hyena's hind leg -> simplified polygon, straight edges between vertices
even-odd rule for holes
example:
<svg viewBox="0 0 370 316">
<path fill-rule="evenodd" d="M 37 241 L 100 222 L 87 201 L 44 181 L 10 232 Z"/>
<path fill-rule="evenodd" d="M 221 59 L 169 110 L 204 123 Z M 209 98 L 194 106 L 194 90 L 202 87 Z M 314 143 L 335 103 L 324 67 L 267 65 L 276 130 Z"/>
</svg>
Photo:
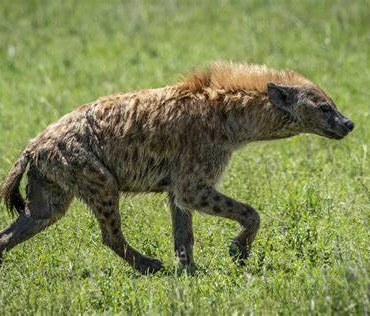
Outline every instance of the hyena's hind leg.
<svg viewBox="0 0 370 316">
<path fill-rule="evenodd" d="M 169 202 L 171 210 L 174 245 L 175 254 L 178 258 L 181 264 L 186 266 L 194 264 L 193 251 L 194 239 L 192 223 L 192 214 L 190 211 L 181 209 L 174 204 L 174 196 L 171 192 L 169 195 Z"/>
<path fill-rule="evenodd" d="M 4 250 L 9 250 L 18 244 L 30 238 L 44 229 L 54 223 L 64 215 L 68 208 L 72 199 L 72 196 L 64 191 L 57 185 L 46 180 L 42 174 L 35 167 L 30 167 L 28 174 L 28 180 L 26 204 L 24 211 L 20 213 L 19 217 L 9 226 L 0 232 L 0 255 Z"/>
<path fill-rule="evenodd" d="M 119 211 L 119 194 L 117 182 L 110 172 L 102 166 L 97 166 L 95 162 L 91 168 L 87 168 L 90 174 L 83 177 L 83 190 L 81 191 L 81 197 L 88 205 L 91 208 L 99 223 L 102 234 L 103 243 L 113 250 L 117 254 L 126 261 L 134 268 L 143 274 L 156 272 L 162 268 L 162 264 L 159 260 L 143 255 L 128 244 L 121 230 L 121 217 Z"/>
</svg>

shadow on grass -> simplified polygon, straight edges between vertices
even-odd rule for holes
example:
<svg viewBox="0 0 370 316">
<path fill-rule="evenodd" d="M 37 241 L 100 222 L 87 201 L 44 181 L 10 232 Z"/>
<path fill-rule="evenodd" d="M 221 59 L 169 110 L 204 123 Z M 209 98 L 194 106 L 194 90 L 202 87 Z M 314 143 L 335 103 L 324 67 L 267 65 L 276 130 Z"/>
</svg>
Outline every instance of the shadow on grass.
<svg viewBox="0 0 370 316">
<path fill-rule="evenodd" d="M 153 274 L 140 274 L 138 271 L 132 270 L 128 272 L 128 276 L 137 279 L 137 278 L 148 277 L 171 277 L 175 278 L 184 277 L 197 277 L 208 274 L 208 270 L 204 267 L 197 265 L 194 264 L 189 266 L 184 266 L 180 264 L 179 265 L 173 266 L 164 267 L 163 269 Z"/>
</svg>

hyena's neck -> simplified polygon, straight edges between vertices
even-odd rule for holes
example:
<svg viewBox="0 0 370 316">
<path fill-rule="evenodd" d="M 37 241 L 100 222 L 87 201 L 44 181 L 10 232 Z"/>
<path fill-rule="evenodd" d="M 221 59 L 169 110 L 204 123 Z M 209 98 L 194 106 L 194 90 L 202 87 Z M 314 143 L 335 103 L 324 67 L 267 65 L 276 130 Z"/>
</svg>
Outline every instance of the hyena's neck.
<svg viewBox="0 0 370 316">
<path fill-rule="evenodd" d="M 293 136 L 299 133 L 294 130 L 294 122 L 291 116 L 274 106 L 270 103 L 266 94 L 256 93 L 252 93 L 241 97 L 237 100 L 230 102 L 227 106 L 228 110 L 227 114 L 226 127 L 225 129 L 231 142 L 234 146 L 239 147 L 246 143 L 255 141 L 279 139 Z"/>
</svg>

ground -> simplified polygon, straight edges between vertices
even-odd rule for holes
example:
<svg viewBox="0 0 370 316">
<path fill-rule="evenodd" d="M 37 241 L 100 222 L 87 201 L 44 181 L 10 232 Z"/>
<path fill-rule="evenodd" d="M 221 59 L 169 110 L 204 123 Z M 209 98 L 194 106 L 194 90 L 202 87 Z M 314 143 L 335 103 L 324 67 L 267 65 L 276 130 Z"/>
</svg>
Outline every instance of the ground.
<svg viewBox="0 0 370 316">
<path fill-rule="evenodd" d="M 43 233 L 6 254 L 0 273 L 0 314 L 150 314 L 260 314 L 337 313 L 370 314 L 370 164 L 369 160 L 370 70 L 370 1 L 197 1 L 12 1 L 2 1 L 0 13 L 0 178 L 4 177 L 28 140 L 52 122 L 78 105 L 110 93 L 148 87 L 158 87 L 175 82 L 186 71 L 219 59 L 268 64 L 272 67 L 298 70 L 324 88 L 336 102 L 342 111 L 357 123 L 355 130 L 346 140 L 334 141 L 311 135 L 303 135 L 287 140 L 251 144 L 235 154 L 221 185 L 222 191 L 257 208 L 261 212 L 262 224 L 252 254 L 245 268 L 236 267 L 228 256 L 228 243 L 239 229 L 237 223 L 195 214 L 195 254 L 199 266 L 197 272 L 190 274 L 179 270 L 173 256 L 169 210 L 164 195 L 140 196 L 121 200 L 123 227 L 130 242 L 145 253 L 163 259 L 167 269 L 153 276 L 142 276 L 132 270 L 108 249 L 102 246 L 98 225 L 83 203 L 75 201 L 64 219 Z M 12 219 L 0 205 L 0 226 L 4 227 Z"/>
</svg>

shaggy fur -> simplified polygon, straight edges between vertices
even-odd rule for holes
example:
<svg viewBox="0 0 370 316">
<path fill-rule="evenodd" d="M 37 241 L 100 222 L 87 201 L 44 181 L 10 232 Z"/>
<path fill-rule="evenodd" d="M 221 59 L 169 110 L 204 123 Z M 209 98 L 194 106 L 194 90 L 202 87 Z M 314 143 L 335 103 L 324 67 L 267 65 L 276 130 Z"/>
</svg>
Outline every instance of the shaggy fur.
<svg viewBox="0 0 370 316">
<path fill-rule="evenodd" d="M 31 140 L 6 178 L 2 188 L 2 196 L 8 208 L 17 210 L 19 217 L 15 222 L 0 233 L 0 254 L 34 235 L 53 223 L 65 213 L 73 197 L 78 197 L 90 207 L 98 220 L 102 233 L 103 242 L 142 273 L 158 271 L 162 266 L 161 262 L 143 255 L 129 245 L 122 234 L 118 205 L 120 193 L 167 192 L 172 213 L 175 250 L 182 264 L 193 264 L 193 253 L 192 210 L 235 220 L 242 225 L 242 232 L 234 239 L 230 249 L 231 255 L 243 262 L 249 253 L 260 223 L 259 215 L 252 207 L 224 195 L 215 188 L 234 150 L 251 141 L 267 140 L 293 136 L 301 132 L 310 132 L 330 137 L 334 135 L 342 137 L 336 117 L 344 118 L 336 109 L 334 103 L 316 86 L 302 76 L 294 72 L 279 72 L 263 66 L 216 63 L 203 72 L 194 73 L 175 85 L 162 88 L 111 95 L 80 107 L 49 126 L 35 138 Z M 27 198 L 25 203 L 19 193 L 19 183 L 28 166 Z M 324 101 L 337 115 L 330 123 L 319 108 Z"/>
<path fill-rule="evenodd" d="M 278 71 L 271 69 L 264 65 L 243 64 L 239 64 L 220 62 L 216 62 L 204 71 L 191 73 L 180 83 L 180 87 L 185 90 L 188 90 L 194 93 L 202 91 L 208 88 L 215 90 L 235 91 L 240 90 L 250 91 L 267 92 L 267 83 L 271 82 L 289 85 L 297 85 L 299 86 L 312 83 L 301 75 L 293 71 Z"/>
</svg>

